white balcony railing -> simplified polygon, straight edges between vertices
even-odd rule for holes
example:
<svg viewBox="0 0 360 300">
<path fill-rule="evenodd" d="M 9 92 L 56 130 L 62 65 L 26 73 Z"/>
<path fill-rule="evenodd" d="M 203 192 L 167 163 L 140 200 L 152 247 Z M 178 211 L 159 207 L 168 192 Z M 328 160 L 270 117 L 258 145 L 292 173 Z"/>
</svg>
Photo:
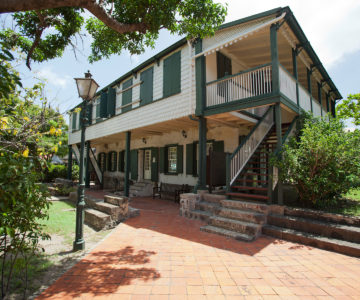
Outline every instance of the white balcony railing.
<svg viewBox="0 0 360 300">
<path fill-rule="evenodd" d="M 313 109 L 313 114 L 316 118 L 317 117 L 321 116 L 321 107 L 319 103 L 315 100 L 312 101 Z"/>
<path fill-rule="evenodd" d="M 280 87 L 280 92 L 282 93 L 289 99 L 296 104 L 297 104 L 296 87 L 296 79 L 286 71 L 286 69 L 280 65 L 279 71 Z"/>
<path fill-rule="evenodd" d="M 271 93 L 272 90 L 271 85 L 271 65 L 269 64 L 263 66 L 227 77 L 226 78 L 207 83 L 206 88 L 206 93 L 207 97 L 206 102 L 206 107 L 227 103 L 234 101 L 257 96 Z"/>
<path fill-rule="evenodd" d="M 300 107 L 306 111 L 311 111 L 311 97 L 308 91 L 300 85 L 299 86 L 299 103 Z"/>
</svg>

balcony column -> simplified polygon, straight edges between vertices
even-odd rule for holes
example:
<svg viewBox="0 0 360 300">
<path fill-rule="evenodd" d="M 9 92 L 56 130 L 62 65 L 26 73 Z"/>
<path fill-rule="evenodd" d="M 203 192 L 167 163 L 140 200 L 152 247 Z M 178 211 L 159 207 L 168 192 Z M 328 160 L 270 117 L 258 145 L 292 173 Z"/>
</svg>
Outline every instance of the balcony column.
<svg viewBox="0 0 360 300">
<path fill-rule="evenodd" d="M 270 28 L 270 48 L 271 54 L 272 74 L 272 93 L 276 95 L 280 93 L 279 62 L 278 43 L 278 39 L 277 35 L 278 31 L 278 24 L 272 24 Z"/>
<path fill-rule="evenodd" d="M 329 95 L 327 92 L 326 97 L 326 103 L 327 113 L 331 112 L 330 111 L 329 100 Z"/>
<path fill-rule="evenodd" d="M 206 176 L 207 169 L 206 171 L 207 164 L 206 166 L 207 158 L 206 148 L 207 134 L 207 125 L 206 118 L 202 117 L 199 117 L 199 150 L 198 171 L 198 184 L 197 189 L 200 190 L 206 190 Z"/>
<path fill-rule="evenodd" d="M 67 178 L 68 180 L 72 180 L 72 147 L 70 144 L 68 147 L 68 163 L 67 168 L 68 166 L 67 173 Z"/>
<path fill-rule="evenodd" d="M 299 101 L 299 92 L 298 75 L 298 67 L 297 63 L 298 49 L 292 49 L 292 53 L 293 67 L 293 74 L 296 80 L 296 98 L 298 107 L 300 106 Z"/>
<path fill-rule="evenodd" d="M 131 132 L 129 131 L 126 132 L 125 152 L 125 156 L 124 177 L 124 193 L 126 197 L 129 197 L 129 187 L 130 163 L 130 148 Z"/>
<path fill-rule="evenodd" d="M 313 112 L 313 107 L 312 92 L 311 80 L 312 74 L 312 70 L 307 69 L 307 78 L 308 90 L 310 94 L 310 100 L 311 108 L 311 112 Z"/>
<path fill-rule="evenodd" d="M 196 92 L 196 108 L 195 112 L 196 116 L 202 116 L 206 107 L 206 60 L 204 55 L 200 56 L 195 59 L 195 70 Z M 195 48 L 195 54 L 201 53 L 203 51 L 202 44 L 202 40 L 200 39 L 196 41 Z"/>
<path fill-rule="evenodd" d="M 90 188 L 90 141 L 87 141 L 85 144 L 85 179 L 85 186 L 86 188 Z"/>
<path fill-rule="evenodd" d="M 275 122 L 276 132 L 277 142 L 276 151 L 280 151 L 282 147 L 282 126 L 281 111 L 281 107 L 279 102 L 275 106 Z M 283 205 L 283 187 L 282 182 L 278 179 L 277 200 L 278 205 Z M 280 170 L 277 171 L 280 172 Z"/>
<path fill-rule="evenodd" d="M 321 116 L 323 116 L 322 100 L 322 85 L 319 83 L 317 83 L 318 91 L 318 99 L 320 104 L 321 112 Z"/>
</svg>

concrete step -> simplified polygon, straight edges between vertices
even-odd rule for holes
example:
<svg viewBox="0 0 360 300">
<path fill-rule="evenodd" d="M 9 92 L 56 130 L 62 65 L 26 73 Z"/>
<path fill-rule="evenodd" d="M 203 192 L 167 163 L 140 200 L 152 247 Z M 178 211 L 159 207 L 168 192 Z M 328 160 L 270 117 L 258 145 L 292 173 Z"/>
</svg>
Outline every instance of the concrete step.
<svg viewBox="0 0 360 300">
<path fill-rule="evenodd" d="M 89 208 L 84 210 L 84 214 L 85 216 L 84 220 L 86 224 L 92 227 L 97 230 L 109 229 L 115 226 L 115 223 L 111 220 L 111 216 L 107 214 L 94 209 Z"/>
<path fill-rule="evenodd" d="M 266 215 L 268 214 L 268 207 L 266 204 L 253 201 L 247 201 L 235 200 L 231 200 L 225 199 L 227 200 L 222 200 L 221 203 L 222 207 L 237 209 L 242 210 L 247 210 L 254 211 L 262 213 Z"/>
<path fill-rule="evenodd" d="M 208 222 L 211 216 L 213 216 L 213 214 L 212 213 L 208 211 L 196 210 L 191 210 L 189 216 L 190 218 L 203 221 Z"/>
<path fill-rule="evenodd" d="M 104 198 L 104 202 L 108 203 L 113 205 L 120 206 L 128 202 L 128 198 L 124 196 L 119 196 L 105 195 Z"/>
<path fill-rule="evenodd" d="M 243 210 L 228 208 L 221 208 L 218 214 L 219 216 L 249 222 L 259 224 L 264 224 L 266 221 L 266 215 L 262 213 L 256 212 L 255 211 Z"/>
<path fill-rule="evenodd" d="M 238 232 L 243 234 L 252 235 L 256 238 L 261 232 L 261 225 L 243 221 L 232 219 L 216 216 L 214 216 L 209 219 L 209 225 L 222 228 L 229 230 Z"/>
<path fill-rule="evenodd" d="M 220 203 L 220 201 L 226 199 L 226 196 L 225 195 L 221 195 L 215 194 L 214 194 L 207 193 L 203 194 L 203 200 L 207 202 L 218 203 Z"/>
<path fill-rule="evenodd" d="M 321 236 L 319 235 L 308 233 L 286 228 L 282 228 L 275 226 L 269 225 L 265 225 L 262 229 L 263 234 L 282 239 L 315 247 L 336 252 L 352 256 L 360 257 L 360 244 Z"/>
<path fill-rule="evenodd" d="M 94 209 L 103 212 L 109 215 L 110 215 L 112 220 L 118 222 L 124 219 L 125 219 L 126 216 L 123 216 L 121 213 L 122 211 L 120 207 L 119 206 L 104 202 L 97 202 L 96 204 L 95 202 Z"/>
<path fill-rule="evenodd" d="M 220 209 L 220 205 L 219 203 L 215 203 L 203 201 L 202 201 L 195 203 L 195 209 L 199 210 L 206 211 L 214 213 L 217 213 Z"/>
<path fill-rule="evenodd" d="M 234 231 L 228 230 L 221 228 L 209 225 L 208 225 L 200 228 L 201 231 L 203 231 L 220 235 L 230 238 L 236 239 L 237 240 L 250 242 L 254 240 L 254 236 L 239 233 Z"/>
<path fill-rule="evenodd" d="M 316 220 L 291 216 L 275 215 L 268 215 L 268 224 L 280 227 L 282 227 L 323 236 L 351 242 L 360 243 L 360 227 L 351 226 L 339 224 L 328 222 L 323 222 Z"/>
</svg>

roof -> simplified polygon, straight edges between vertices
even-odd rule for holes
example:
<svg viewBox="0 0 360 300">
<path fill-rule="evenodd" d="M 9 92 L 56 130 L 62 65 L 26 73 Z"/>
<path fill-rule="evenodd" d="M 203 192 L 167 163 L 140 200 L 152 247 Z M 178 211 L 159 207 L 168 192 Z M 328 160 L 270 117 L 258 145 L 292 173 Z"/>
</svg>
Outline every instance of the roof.
<svg viewBox="0 0 360 300">
<path fill-rule="evenodd" d="M 307 52 L 310 57 L 314 62 L 314 66 L 316 66 L 331 89 L 336 95 L 335 99 L 342 99 L 342 96 L 328 74 L 321 62 L 304 33 L 292 12 L 290 8 L 287 6 L 285 7 L 280 7 L 233 21 L 221 25 L 218 30 L 226 29 L 235 26 L 259 19 L 274 15 L 279 16 L 285 12 L 286 14 L 286 20 L 290 27 L 301 43 L 301 45 Z M 186 38 L 183 38 L 140 64 L 104 87 L 96 93 L 96 97 L 104 91 L 113 86 L 119 83 L 125 79 L 141 70 L 177 49 L 181 47 L 187 43 Z M 81 103 L 71 109 L 71 111 L 77 107 L 79 107 Z"/>
</svg>

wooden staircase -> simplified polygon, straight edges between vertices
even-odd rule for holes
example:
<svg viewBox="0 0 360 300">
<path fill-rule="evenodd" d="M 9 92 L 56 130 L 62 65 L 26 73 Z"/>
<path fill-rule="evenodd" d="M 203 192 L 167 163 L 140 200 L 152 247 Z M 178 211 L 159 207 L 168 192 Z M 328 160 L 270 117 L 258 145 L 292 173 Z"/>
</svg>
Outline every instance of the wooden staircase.
<svg viewBox="0 0 360 300">
<path fill-rule="evenodd" d="M 269 177 L 269 163 L 271 154 L 276 150 L 277 140 L 275 129 L 275 125 L 273 127 L 251 157 L 250 159 L 231 187 L 231 190 L 225 194 L 231 199 L 238 200 L 265 202 L 269 201 L 268 191 Z M 288 129 L 290 124 L 282 124 L 282 134 L 283 136 Z"/>
</svg>

